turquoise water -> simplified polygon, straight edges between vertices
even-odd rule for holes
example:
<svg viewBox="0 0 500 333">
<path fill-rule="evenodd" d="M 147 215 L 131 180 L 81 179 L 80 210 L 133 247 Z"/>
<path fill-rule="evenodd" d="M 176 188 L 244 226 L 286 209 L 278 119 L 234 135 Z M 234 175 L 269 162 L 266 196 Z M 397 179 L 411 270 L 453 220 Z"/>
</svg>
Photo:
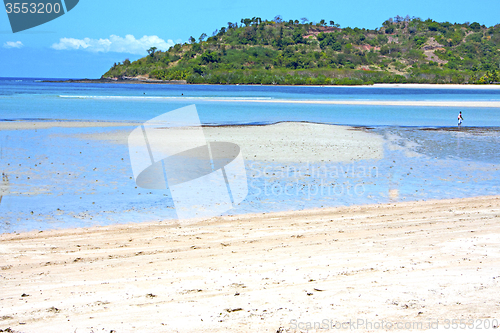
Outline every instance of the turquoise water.
<svg viewBox="0 0 500 333">
<path fill-rule="evenodd" d="M 202 122 L 206 124 L 245 124 L 256 123 L 263 124 L 281 121 L 306 121 L 333 124 L 370 126 L 455 126 L 458 111 L 463 110 L 467 126 L 500 126 L 500 114 L 496 108 L 416 107 L 300 104 L 254 103 L 245 102 L 246 99 L 273 100 L 365 100 L 405 100 L 428 101 L 436 100 L 445 101 L 451 100 L 470 101 L 500 101 L 500 90 L 454 89 L 421 89 L 358 87 L 291 87 L 269 86 L 218 86 L 114 84 L 87 84 L 41 83 L 34 80 L 25 80 L 5 79 L 0 81 L 0 93 L 1 119 L 61 119 L 78 120 L 145 121 L 165 112 L 188 105 L 196 104 Z M 213 102 L 210 98 L 241 99 L 237 102 Z"/>
<path fill-rule="evenodd" d="M 284 121 L 302 121 L 359 126 L 385 138 L 384 157 L 378 160 L 365 160 L 348 163 L 292 163 L 284 164 L 255 161 L 246 161 L 250 193 L 238 207 L 226 214 L 274 211 L 396 201 L 500 194 L 500 108 L 414 107 L 265 103 L 266 100 L 422 100 L 500 101 L 500 90 L 470 90 L 338 87 L 195 86 L 179 85 L 85 84 L 40 83 L 32 79 L 0 79 L 0 121 L 7 122 L 19 120 L 55 120 L 144 121 L 186 105 L 195 104 L 203 124 L 266 124 Z M 0 232 L 52 229 L 171 219 L 176 217 L 169 191 L 138 189 L 133 181 L 127 145 L 86 139 L 85 134 L 105 133 L 120 130 L 124 132 L 131 131 L 132 127 L 115 128 L 57 128 L 33 130 L 0 131 L 0 170 L 8 177 L 3 180 L 10 192 L 0 201 Z M 463 112 L 465 120 L 463 131 L 453 131 L 459 109 Z M 238 102 L 217 102 L 210 98 L 240 99 Z M 260 99 L 263 103 L 249 103 L 246 99 Z M 286 172 L 292 169 L 300 172 Z"/>
</svg>

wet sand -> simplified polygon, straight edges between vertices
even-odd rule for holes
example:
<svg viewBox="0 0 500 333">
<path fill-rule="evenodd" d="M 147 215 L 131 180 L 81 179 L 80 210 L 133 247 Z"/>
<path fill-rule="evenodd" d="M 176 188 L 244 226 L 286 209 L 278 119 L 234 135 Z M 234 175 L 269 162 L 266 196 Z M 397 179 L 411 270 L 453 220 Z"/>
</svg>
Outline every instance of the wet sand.
<svg viewBox="0 0 500 333">
<path fill-rule="evenodd" d="M 374 322 L 420 322 L 425 325 L 438 320 L 442 328 L 446 319 L 492 319 L 500 317 L 500 196 L 420 202 L 409 202 L 303 211 L 221 217 L 205 221 L 185 221 L 181 226 L 163 222 L 0 235 L 1 290 L 0 303 L 0 329 L 10 328 L 22 332 L 287 332 L 296 325 L 332 320 L 341 323 L 363 320 Z"/>
<path fill-rule="evenodd" d="M 202 128 L 208 142 L 231 142 L 239 145 L 246 160 L 253 160 L 279 162 L 321 162 L 334 161 L 341 162 L 368 159 L 379 159 L 383 157 L 383 138 L 379 135 L 367 132 L 362 128 L 356 128 L 348 126 L 329 125 L 303 122 L 283 122 L 270 125 L 217 126 L 206 126 Z M 129 130 L 119 129 L 111 131 L 79 134 L 52 134 L 61 138 L 74 137 L 86 140 L 95 140 L 124 145 L 128 145 L 128 137 L 132 129 L 141 124 L 125 123 L 104 123 L 109 127 L 131 126 Z M 53 125 L 64 127 L 102 127 L 99 122 L 60 122 Z M 30 127 L 39 128 L 50 125 L 43 122 L 33 123 L 18 123 L 18 128 L 13 124 L 11 129 L 25 129 Z M 0 121 L 0 130 L 4 129 L 3 125 Z"/>
</svg>

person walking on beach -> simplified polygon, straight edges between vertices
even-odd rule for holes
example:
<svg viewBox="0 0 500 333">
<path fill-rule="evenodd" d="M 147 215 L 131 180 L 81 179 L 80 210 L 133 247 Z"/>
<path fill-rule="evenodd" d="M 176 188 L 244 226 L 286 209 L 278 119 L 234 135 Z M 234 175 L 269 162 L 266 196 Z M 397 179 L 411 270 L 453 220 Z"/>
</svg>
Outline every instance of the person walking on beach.
<svg viewBox="0 0 500 333">
<path fill-rule="evenodd" d="M 460 129 L 463 119 L 461 111 L 460 110 L 458 117 L 458 126 Z"/>
</svg>

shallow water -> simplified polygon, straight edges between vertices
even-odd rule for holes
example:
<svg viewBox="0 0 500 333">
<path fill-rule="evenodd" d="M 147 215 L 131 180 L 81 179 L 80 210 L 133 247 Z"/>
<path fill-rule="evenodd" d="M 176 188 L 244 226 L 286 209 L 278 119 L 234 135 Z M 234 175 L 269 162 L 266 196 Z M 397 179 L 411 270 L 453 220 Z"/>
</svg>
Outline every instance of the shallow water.
<svg viewBox="0 0 500 333">
<path fill-rule="evenodd" d="M 305 121 L 332 124 L 370 126 L 455 126 L 459 110 L 464 112 L 465 126 L 500 126 L 500 113 L 498 108 L 481 108 L 382 106 L 340 105 L 319 105 L 276 103 L 246 103 L 247 99 L 307 100 L 386 100 L 449 101 L 455 100 L 470 101 L 500 101 L 500 89 L 422 89 L 358 87 L 310 87 L 182 85 L 44 83 L 31 80 L 12 80 L 0 79 L 0 101 L 1 111 L 0 120 L 27 119 L 96 120 L 105 121 L 138 121 L 143 122 L 164 113 L 187 105 L 196 104 L 202 124 L 265 124 L 283 121 Z M 239 98 L 238 102 L 212 102 L 210 98 Z"/>
<path fill-rule="evenodd" d="M 434 131 L 412 128 L 387 127 L 369 130 L 386 138 L 383 159 L 357 161 L 350 163 L 274 163 L 259 161 L 247 161 L 246 166 L 249 182 L 249 196 L 236 208 L 226 213 L 231 214 L 278 211 L 372 203 L 494 195 L 500 193 L 500 157 L 497 149 L 500 145 L 500 129 L 489 129 L 486 134 L 464 132 Z M 81 133 L 88 134 L 96 132 L 116 131 L 116 129 L 95 129 L 54 128 L 41 130 L 3 131 L 2 156 L 4 173 L 9 176 L 9 194 L 3 197 L 0 207 L 2 214 L 1 232 L 90 226 L 129 222 L 151 221 L 177 218 L 169 190 L 148 190 L 137 188 L 133 179 L 126 145 L 82 138 Z M 130 131 L 129 127 L 118 130 Z"/>
<path fill-rule="evenodd" d="M 220 103 L 201 100 L 196 103 L 203 124 L 227 124 L 272 123 L 282 121 L 304 121 L 361 126 L 385 139 L 383 159 L 347 163 L 274 163 L 258 161 L 245 161 L 249 180 L 249 196 L 237 207 L 226 214 L 277 211 L 385 202 L 495 195 L 500 192 L 500 110 L 493 108 L 468 108 L 464 112 L 466 126 L 459 131 L 454 130 L 457 108 L 313 105 L 279 104 Z M 0 206 L 0 232 L 52 229 L 171 219 L 177 218 L 169 190 L 146 190 L 136 187 L 132 175 L 127 145 L 120 143 L 91 139 L 86 134 L 132 131 L 132 127 L 114 128 L 58 128 L 31 130 L 0 131 L 0 171 L 4 173 Z M 462 100 L 499 100 L 500 96 L 496 91 L 474 91 L 354 88 L 173 86 L 125 85 L 97 85 L 24 83 L 0 81 L 0 107 L 4 121 L 20 119 L 52 120 L 57 119 L 117 121 L 144 121 L 187 104 L 182 100 L 123 99 L 124 96 L 139 96 L 143 93 L 170 96 L 183 92 L 201 97 L 220 97 L 302 99 L 335 99 Z M 120 98 L 60 98 L 66 94 L 85 96 L 120 96 Z"/>
</svg>

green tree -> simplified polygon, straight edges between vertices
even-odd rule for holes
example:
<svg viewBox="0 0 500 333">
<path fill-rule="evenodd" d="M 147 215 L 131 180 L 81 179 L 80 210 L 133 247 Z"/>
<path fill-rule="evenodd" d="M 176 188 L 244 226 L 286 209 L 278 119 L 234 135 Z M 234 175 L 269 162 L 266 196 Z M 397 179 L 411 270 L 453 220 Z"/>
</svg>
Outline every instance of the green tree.
<svg viewBox="0 0 500 333">
<path fill-rule="evenodd" d="M 180 44 L 175 44 L 172 51 L 175 53 L 177 53 L 182 49 L 182 45 Z"/>
<path fill-rule="evenodd" d="M 474 23 L 471 23 L 469 27 L 473 30 L 475 31 L 479 31 L 481 29 L 481 25 L 477 22 L 472 22 Z"/>
<path fill-rule="evenodd" d="M 468 41 L 472 41 L 478 43 L 480 43 L 482 39 L 483 35 L 481 32 L 477 32 L 479 33 L 473 33 L 467 37 L 467 38 Z"/>
<path fill-rule="evenodd" d="M 195 53 L 201 53 L 202 51 L 202 49 L 200 43 L 194 43 L 193 45 L 192 43 L 191 51 L 193 51 Z"/>
<path fill-rule="evenodd" d="M 428 25 L 428 29 L 431 31 L 438 31 L 439 27 L 440 29 L 440 24 L 436 22 L 433 22 Z"/>
<path fill-rule="evenodd" d="M 293 40 L 296 44 L 300 43 L 304 43 L 304 41 L 301 30 L 297 29 L 296 29 L 293 34 L 292 38 Z"/>
<path fill-rule="evenodd" d="M 148 52 L 148 53 L 150 57 L 154 57 L 154 55 L 157 49 L 156 47 L 152 47 L 146 51 Z"/>
<path fill-rule="evenodd" d="M 416 47 L 418 48 L 422 47 L 423 44 L 427 41 L 427 37 L 425 36 L 415 36 L 413 40 L 414 40 Z"/>
<path fill-rule="evenodd" d="M 246 25 L 244 26 L 247 26 L 251 24 L 252 20 L 253 19 L 247 18 L 243 19 L 241 19 L 241 23 L 244 24 Z"/>
<path fill-rule="evenodd" d="M 146 57 L 132 62 L 128 60 L 112 65 L 104 77 L 135 76 L 145 74 L 164 80 L 184 79 L 191 83 L 206 83 L 227 84 L 231 83 L 296 84 L 360 84 L 408 82 L 423 83 L 453 82 L 458 83 L 493 83 L 498 81 L 500 58 L 500 25 L 487 28 L 478 24 L 463 24 L 397 17 L 386 21 L 380 29 L 369 30 L 355 27 L 317 34 L 317 28 L 304 17 L 302 25 L 299 20 L 291 20 L 283 24 L 278 17 L 275 21 L 253 17 L 239 24 L 228 22 L 228 26 L 215 31 L 212 37 L 201 35 L 199 39 L 189 38 L 189 44 L 176 44 L 165 52 L 151 48 Z M 435 56 L 447 63 L 426 60 L 421 48 L 431 36 L 447 50 L 435 50 Z M 357 70 L 362 65 L 381 67 L 382 71 Z M 364 51 L 356 45 L 371 45 L 371 51 Z M 395 38 L 388 44 L 389 37 L 388 33 L 395 34 Z M 328 25 L 324 19 L 317 26 Z M 396 69 L 405 75 L 401 76 L 395 74 Z M 332 20 L 328 26 L 338 26 Z"/>
<path fill-rule="evenodd" d="M 201 56 L 202 64 L 207 64 L 215 62 L 218 62 L 219 59 L 217 53 L 215 52 L 211 52 L 205 51 Z"/>
</svg>

